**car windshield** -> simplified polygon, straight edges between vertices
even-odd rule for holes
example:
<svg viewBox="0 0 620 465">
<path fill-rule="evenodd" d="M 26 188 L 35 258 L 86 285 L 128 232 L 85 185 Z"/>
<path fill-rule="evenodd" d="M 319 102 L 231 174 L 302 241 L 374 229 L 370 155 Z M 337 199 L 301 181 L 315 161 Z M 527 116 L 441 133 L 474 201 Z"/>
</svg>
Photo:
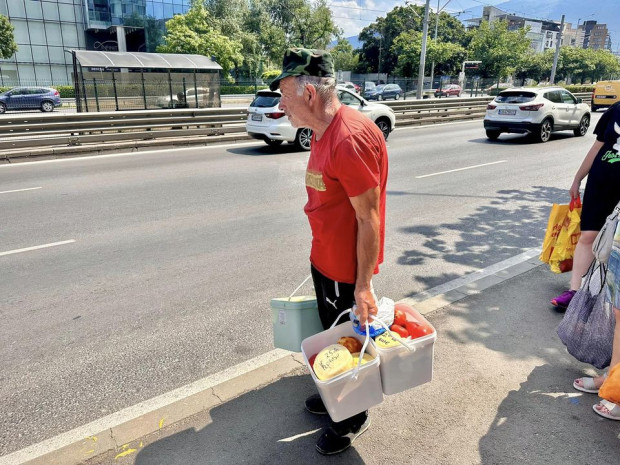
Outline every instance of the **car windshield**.
<svg viewBox="0 0 620 465">
<path fill-rule="evenodd" d="M 496 102 L 505 103 L 524 103 L 533 101 L 536 97 L 536 94 L 534 92 L 524 91 L 503 91 L 495 98 Z"/>
<path fill-rule="evenodd" d="M 250 105 L 250 107 L 267 108 L 276 106 L 280 100 L 280 94 L 273 94 L 271 95 L 258 95 Z"/>
</svg>

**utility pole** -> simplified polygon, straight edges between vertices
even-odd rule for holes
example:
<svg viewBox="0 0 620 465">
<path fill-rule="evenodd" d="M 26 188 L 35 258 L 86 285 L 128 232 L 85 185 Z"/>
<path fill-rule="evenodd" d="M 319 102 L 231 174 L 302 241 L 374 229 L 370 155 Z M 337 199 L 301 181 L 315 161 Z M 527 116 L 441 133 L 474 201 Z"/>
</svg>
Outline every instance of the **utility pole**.
<svg viewBox="0 0 620 465">
<path fill-rule="evenodd" d="M 416 99 L 422 99 L 423 93 L 423 89 L 425 69 L 425 63 L 427 42 L 428 26 L 429 18 L 430 0 L 426 0 L 425 11 L 423 23 L 422 41 L 422 45 L 420 57 L 420 62 L 418 78 L 418 85 L 416 95 Z"/>
<path fill-rule="evenodd" d="M 565 15 L 562 15 L 561 20 L 560 30 L 558 36 L 556 44 L 556 48 L 554 56 L 553 64 L 550 79 L 550 84 L 553 85 L 554 83 L 560 49 L 564 25 Z"/>
<path fill-rule="evenodd" d="M 436 19 L 435 24 L 434 41 L 436 44 L 438 33 L 439 16 L 440 12 L 440 0 L 437 1 Z M 434 68 L 435 64 L 434 59 L 432 62 L 430 76 L 431 88 L 433 87 L 434 73 Z M 447 6 L 447 2 L 445 6 L 443 7 Z M 449 3 L 450 0 L 448 2 Z"/>
</svg>

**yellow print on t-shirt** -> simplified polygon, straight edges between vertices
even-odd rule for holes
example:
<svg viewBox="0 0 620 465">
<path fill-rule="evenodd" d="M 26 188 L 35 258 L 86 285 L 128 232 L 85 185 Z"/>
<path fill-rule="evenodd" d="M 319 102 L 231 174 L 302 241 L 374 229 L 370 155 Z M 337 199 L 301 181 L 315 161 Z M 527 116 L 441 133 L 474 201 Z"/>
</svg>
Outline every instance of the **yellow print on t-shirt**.
<svg viewBox="0 0 620 465">
<path fill-rule="evenodd" d="M 306 173 L 306 186 L 314 189 L 318 191 L 326 191 L 326 187 L 321 172 L 315 171 L 308 169 Z"/>
</svg>

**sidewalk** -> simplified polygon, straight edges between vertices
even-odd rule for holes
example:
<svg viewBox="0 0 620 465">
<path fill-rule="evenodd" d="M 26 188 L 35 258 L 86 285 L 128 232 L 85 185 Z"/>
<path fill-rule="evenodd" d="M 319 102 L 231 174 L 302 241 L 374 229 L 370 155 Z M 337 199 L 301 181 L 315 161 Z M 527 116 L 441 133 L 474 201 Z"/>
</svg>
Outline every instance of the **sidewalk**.
<svg viewBox="0 0 620 465">
<path fill-rule="evenodd" d="M 315 451 L 314 445 L 329 418 L 312 416 L 302 408 L 304 399 L 316 390 L 298 356 L 266 366 L 241 377 L 228 385 L 226 392 L 214 388 L 203 409 L 192 416 L 100 455 L 81 462 L 86 465 L 129 464 L 147 465 L 230 464 L 434 464 L 458 465 L 483 464 L 618 464 L 619 424 L 601 418 L 591 410 L 598 396 L 574 391 L 572 379 L 592 370 L 569 356 L 555 333 L 562 315 L 548 305 L 548 299 L 562 291 L 569 276 L 552 274 L 547 267 L 531 259 L 418 305 L 438 331 L 432 383 L 385 398 L 384 402 L 370 411 L 372 426 L 344 454 L 325 458 Z M 37 460 L 30 463 L 53 463 Z"/>
</svg>

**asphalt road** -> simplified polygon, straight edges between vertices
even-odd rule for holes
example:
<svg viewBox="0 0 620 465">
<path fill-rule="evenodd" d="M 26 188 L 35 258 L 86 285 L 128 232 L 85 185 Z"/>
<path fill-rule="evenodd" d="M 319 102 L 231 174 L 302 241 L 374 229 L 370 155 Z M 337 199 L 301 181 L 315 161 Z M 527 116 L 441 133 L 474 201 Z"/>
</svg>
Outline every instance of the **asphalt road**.
<svg viewBox="0 0 620 465">
<path fill-rule="evenodd" d="M 184 149 L 147 153 L 0 166 L 0 204 L 2 209 L 0 261 L 0 406 L 0 455 L 14 451 L 272 350 L 270 298 L 287 295 L 308 275 L 309 231 L 302 209 L 305 200 L 304 173 L 307 156 L 286 145 L 275 149 L 256 143 L 233 146 Z M 480 121 L 397 131 L 390 136 L 386 260 L 374 284 L 378 293 L 399 300 L 508 258 L 541 244 L 550 204 L 567 200 L 569 185 L 594 137 L 575 138 L 570 133 L 554 135 L 548 144 L 534 144 L 519 136 L 502 136 L 498 142 L 487 142 Z"/>
</svg>

